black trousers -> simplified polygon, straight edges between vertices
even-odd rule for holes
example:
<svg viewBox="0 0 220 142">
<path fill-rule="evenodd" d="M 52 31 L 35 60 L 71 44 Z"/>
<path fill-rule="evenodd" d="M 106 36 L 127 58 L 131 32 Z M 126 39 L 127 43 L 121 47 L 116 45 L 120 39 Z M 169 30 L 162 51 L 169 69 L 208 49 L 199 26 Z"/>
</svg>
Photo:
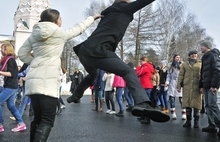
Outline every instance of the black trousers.
<svg viewBox="0 0 220 142">
<path fill-rule="evenodd" d="M 32 122 L 33 123 L 36 125 L 45 124 L 50 126 L 53 127 L 55 119 L 56 111 L 57 104 L 58 100 L 57 98 L 49 97 L 50 96 L 41 95 L 35 94 L 37 95 L 30 95 L 32 105 L 33 105 L 34 114 L 34 118 Z"/>
<path fill-rule="evenodd" d="M 98 75 L 98 69 L 101 69 L 108 72 L 113 73 L 122 77 L 126 82 L 126 84 L 129 90 L 134 97 L 134 103 L 137 104 L 144 102 L 150 102 L 150 101 L 143 87 L 142 87 L 135 71 L 126 64 L 121 60 L 118 58 L 107 58 L 109 57 L 104 58 L 100 58 L 90 57 L 83 55 L 79 53 L 79 57 L 80 61 L 86 70 L 89 74 L 83 79 L 74 92 L 74 96 L 78 98 L 80 98 L 82 97 L 84 92 L 94 81 Z M 79 51 L 82 52 L 84 51 Z"/>
</svg>

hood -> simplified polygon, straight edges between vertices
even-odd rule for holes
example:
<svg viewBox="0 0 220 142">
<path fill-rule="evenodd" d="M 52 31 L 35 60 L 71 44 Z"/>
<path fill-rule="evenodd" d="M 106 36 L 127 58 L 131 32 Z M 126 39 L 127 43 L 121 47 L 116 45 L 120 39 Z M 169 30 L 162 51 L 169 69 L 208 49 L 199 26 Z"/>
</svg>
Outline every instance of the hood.
<svg viewBox="0 0 220 142">
<path fill-rule="evenodd" d="M 211 53 L 219 54 L 220 56 L 220 51 L 217 49 L 215 48 L 209 51 L 213 52 Z"/>
<path fill-rule="evenodd" d="M 142 65 L 142 66 L 147 67 L 150 71 L 151 72 L 153 73 L 154 72 L 154 68 L 153 65 L 147 62 Z"/>
<path fill-rule="evenodd" d="M 34 25 L 32 34 L 34 38 L 35 39 L 39 41 L 40 40 L 45 40 L 51 36 L 51 34 L 52 36 L 54 32 L 59 28 L 58 25 L 55 24 L 51 22 L 39 22 L 38 24 Z"/>
</svg>

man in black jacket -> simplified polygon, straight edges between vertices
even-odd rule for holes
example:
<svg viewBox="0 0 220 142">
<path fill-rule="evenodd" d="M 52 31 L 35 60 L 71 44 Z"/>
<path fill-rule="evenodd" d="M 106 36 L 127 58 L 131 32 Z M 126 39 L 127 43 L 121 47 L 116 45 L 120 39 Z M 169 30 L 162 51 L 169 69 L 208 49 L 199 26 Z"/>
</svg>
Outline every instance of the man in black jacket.
<svg viewBox="0 0 220 142">
<path fill-rule="evenodd" d="M 78 55 L 79 59 L 88 73 L 90 73 L 83 80 L 74 92 L 72 96 L 67 99 L 68 103 L 75 102 L 82 97 L 84 92 L 93 82 L 99 73 L 97 69 L 101 69 L 105 71 L 113 73 L 120 76 L 124 79 L 129 90 L 134 97 L 135 105 L 132 110 L 132 114 L 135 116 L 148 117 L 154 121 L 159 122 L 165 122 L 169 121 L 170 117 L 166 114 L 152 107 L 151 104 L 152 104 L 142 86 L 141 86 L 137 76 L 134 70 L 124 63 L 115 53 L 116 48 L 118 44 L 122 39 L 129 24 L 133 19 L 133 14 L 137 11 L 153 2 L 155 0 L 137 0 L 131 3 L 130 0 L 115 0 L 115 2 L 101 13 L 103 16 L 96 29 L 88 39 L 79 45 L 74 48 L 75 53 Z"/>
<path fill-rule="evenodd" d="M 202 62 L 201 77 L 200 84 L 199 84 L 201 89 L 200 90 L 202 94 L 203 92 L 205 99 L 205 108 L 207 113 L 208 119 L 208 123 L 209 123 L 208 127 L 202 128 L 202 131 L 205 132 L 215 133 L 217 132 L 216 125 L 219 129 L 220 127 L 220 111 L 217 104 L 217 91 L 220 86 L 220 51 L 217 49 L 216 48 L 211 50 L 209 49 L 213 46 L 212 45 L 209 41 L 204 41 L 201 45 L 201 49 L 202 53 L 205 53 L 202 58 Z M 219 130 L 218 135 L 220 135 L 220 131 Z"/>
</svg>

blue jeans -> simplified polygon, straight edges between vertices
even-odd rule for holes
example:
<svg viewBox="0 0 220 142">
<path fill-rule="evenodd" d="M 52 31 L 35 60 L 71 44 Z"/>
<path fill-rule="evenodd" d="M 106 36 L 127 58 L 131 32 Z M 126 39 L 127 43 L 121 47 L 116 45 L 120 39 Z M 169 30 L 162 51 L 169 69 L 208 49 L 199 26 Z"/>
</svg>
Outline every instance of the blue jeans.
<svg viewBox="0 0 220 142">
<path fill-rule="evenodd" d="M 26 106 L 26 104 L 28 100 L 29 97 L 25 95 L 25 88 L 23 85 L 22 90 L 23 96 L 22 96 L 20 104 L 18 110 L 21 116 L 23 115 L 24 110 Z"/>
<path fill-rule="evenodd" d="M 152 89 L 146 88 L 145 89 L 145 90 L 148 96 L 148 98 L 151 98 L 151 93 Z"/>
<path fill-rule="evenodd" d="M 212 94 L 212 92 L 210 90 L 206 89 L 204 89 L 205 103 L 205 108 L 207 113 L 208 119 L 208 121 L 209 125 L 215 127 L 213 126 L 218 126 L 216 127 L 220 128 L 220 111 L 217 104 L 217 92 L 216 94 Z"/>
<path fill-rule="evenodd" d="M 167 95 L 167 91 L 164 91 L 164 86 L 160 86 L 159 98 L 161 105 L 162 108 L 168 109 L 168 102 Z"/>
<path fill-rule="evenodd" d="M 7 106 L 9 110 L 10 110 L 12 114 L 16 119 L 18 123 L 23 123 L 23 121 L 19 112 L 15 106 L 15 105 L 14 101 L 17 94 L 17 89 L 5 88 L 4 89 L 0 94 L 0 123 L 1 125 L 3 120 L 2 117 L 2 106 L 1 108 L 2 103 L 6 101 L 7 102 Z"/>
<path fill-rule="evenodd" d="M 132 95 L 128 89 L 128 87 L 124 88 L 124 96 L 126 99 L 129 106 L 133 106 L 133 99 Z"/>
<path fill-rule="evenodd" d="M 175 97 L 170 96 L 170 108 L 175 108 Z M 179 101 L 181 106 L 182 106 L 182 97 L 179 97 Z"/>
<path fill-rule="evenodd" d="M 103 90 L 95 90 L 95 99 L 103 100 L 104 99 L 103 96 Z"/>
<path fill-rule="evenodd" d="M 120 111 L 124 111 L 123 103 L 122 100 L 123 100 L 122 97 L 122 93 L 124 89 L 125 88 L 121 88 L 117 87 L 116 90 L 116 97 L 119 107 Z"/>
</svg>

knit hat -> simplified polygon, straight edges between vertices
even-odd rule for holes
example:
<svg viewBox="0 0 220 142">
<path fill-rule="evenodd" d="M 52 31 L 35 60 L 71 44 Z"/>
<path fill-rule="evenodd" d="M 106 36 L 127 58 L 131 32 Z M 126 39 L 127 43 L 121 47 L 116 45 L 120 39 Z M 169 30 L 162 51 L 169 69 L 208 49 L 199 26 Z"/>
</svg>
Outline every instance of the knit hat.
<svg viewBox="0 0 220 142">
<path fill-rule="evenodd" d="M 198 54 L 198 51 L 194 49 L 192 49 L 188 52 L 188 56 L 190 56 L 192 54 Z"/>
<path fill-rule="evenodd" d="M 166 60 L 162 60 L 161 63 L 162 64 L 166 66 L 168 63 L 168 61 Z"/>
<path fill-rule="evenodd" d="M 201 46 L 204 46 L 210 49 L 211 47 L 212 49 L 212 43 L 208 41 L 205 41 L 201 43 Z"/>
</svg>

